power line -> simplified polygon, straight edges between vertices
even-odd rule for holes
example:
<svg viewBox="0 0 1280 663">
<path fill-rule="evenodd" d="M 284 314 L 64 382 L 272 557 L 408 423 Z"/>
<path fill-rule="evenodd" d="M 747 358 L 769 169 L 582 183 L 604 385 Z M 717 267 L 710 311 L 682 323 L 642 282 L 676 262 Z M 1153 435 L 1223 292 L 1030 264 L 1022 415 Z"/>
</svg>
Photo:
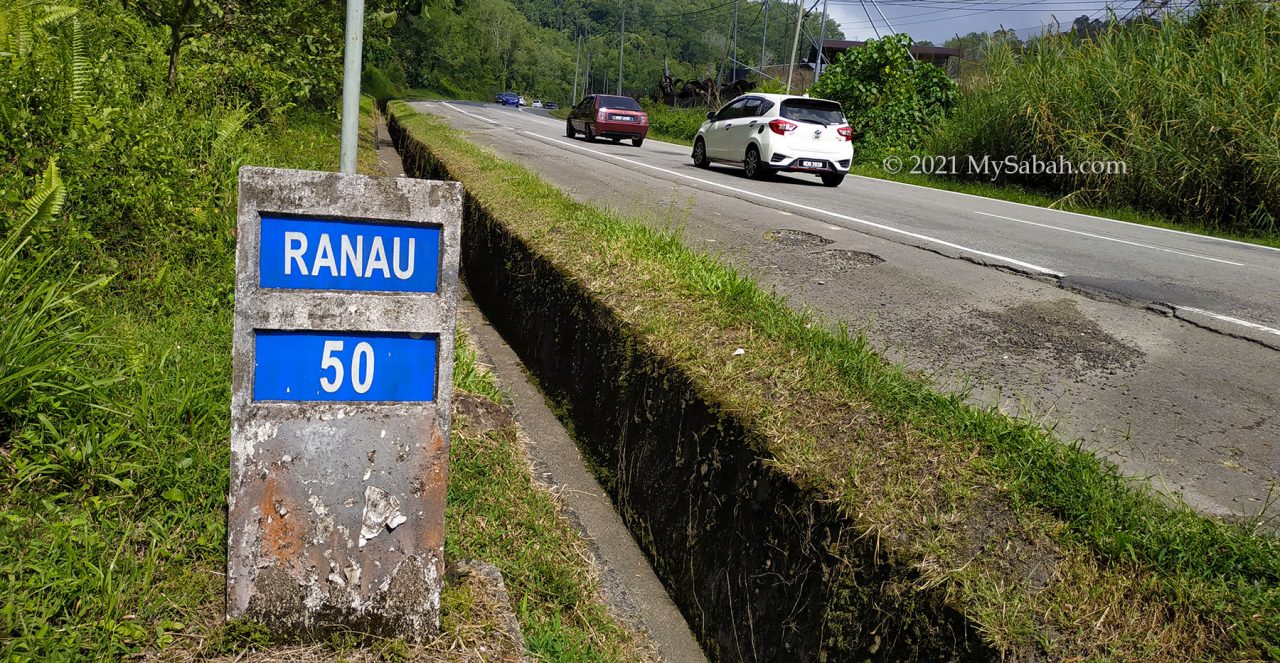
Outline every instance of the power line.
<svg viewBox="0 0 1280 663">
<path fill-rule="evenodd" d="M 738 0 L 729 0 L 721 4 L 701 9 L 678 13 L 670 14 L 653 15 L 649 18 L 672 18 L 693 15 L 707 12 L 722 8 L 733 4 Z"/>
</svg>

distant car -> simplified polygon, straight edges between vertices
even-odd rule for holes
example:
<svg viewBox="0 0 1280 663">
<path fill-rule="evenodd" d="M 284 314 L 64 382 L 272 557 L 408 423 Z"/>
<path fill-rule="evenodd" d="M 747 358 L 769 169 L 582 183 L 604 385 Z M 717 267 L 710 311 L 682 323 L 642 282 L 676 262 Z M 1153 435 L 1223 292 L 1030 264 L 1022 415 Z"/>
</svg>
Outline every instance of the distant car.
<svg viewBox="0 0 1280 663">
<path fill-rule="evenodd" d="M 505 92 L 497 94 L 496 102 L 505 106 L 518 106 L 520 98 L 517 94 L 510 92 Z"/>
<path fill-rule="evenodd" d="M 573 139 L 581 132 L 587 141 L 594 141 L 597 137 L 608 138 L 616 143 L 624 139 L 630 139 L 636 147 L 640 147 L 647 135 L 648 125 L 648 117 L 636 100 L 628 97 L 609 95 L 589 95 L 572 109 L 566 121 L 566 135 Z"/>
<path fill-rule="evenodd" d="M 526 99 L 523 95 L 519 95 L 521 96 L 518 96 L 518 105 L 521 106 L 526 106 L 528 105 Z"/>
<path fill-rule="evenodd" d="M 747 94 L 734 99 L 717 112 L 710 112 L 695 137 L 692 158 L 696 166 L 706 168 L 713 162 L 741 164 L 747 177 L 764 180 L 778 172 L 798 172 L 814 174 L 827 186 L 836 187 L 846 178 L 853 156 L 852 131 L 838 102 L 799 96 L 771 94 Z"/>
<path fill-rule="evenodd" d="M 550 110 L 555 110 L 559 108 L 558 104 L 553 101 L 544 102 L 543 108 Z"/>
<path fill-rule="evenodd" d="M 540 109 L 544 107 L 542 100 L 534 99 L 531 105 L 532 108 L 538 108 Z"/>
</svg>

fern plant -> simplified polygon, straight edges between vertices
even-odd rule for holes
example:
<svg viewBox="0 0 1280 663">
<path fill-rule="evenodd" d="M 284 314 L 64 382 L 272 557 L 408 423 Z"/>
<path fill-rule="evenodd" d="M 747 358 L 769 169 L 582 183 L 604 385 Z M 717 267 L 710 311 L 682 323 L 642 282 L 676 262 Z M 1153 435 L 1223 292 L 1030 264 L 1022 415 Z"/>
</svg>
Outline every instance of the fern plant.
<svg viewBox="0 0 1280 663">
<path fill-rule="evenodd" d="M 36 30 L 56 23 L 72 16 L 78 11 L 75 7 L 55 4 L 46 0 L 6 0 L 0 7 L 0 57 L 9 58 L 12 69 L 16 70 L 31 52 L 35 44 Z"/>
<path fill-rule="evenodd" d="M 65 187 L 61 181 L 55 158 L 50 160 L 42 176 L 38 178 L 35 193 L 25 201 L 15 230 L 45 223 L 56 216 L 65 202 L 66 194 Z"/>
</svg>

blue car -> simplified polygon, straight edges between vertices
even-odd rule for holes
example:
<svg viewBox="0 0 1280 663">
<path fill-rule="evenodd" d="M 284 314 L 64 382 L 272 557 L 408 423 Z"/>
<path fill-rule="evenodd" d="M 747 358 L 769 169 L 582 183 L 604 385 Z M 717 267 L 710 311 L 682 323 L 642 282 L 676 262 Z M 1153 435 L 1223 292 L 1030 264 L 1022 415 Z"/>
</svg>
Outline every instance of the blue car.
<svg viewBox="0 0 1280 663">
<path fill-rule="evenodd" d="M 511 92 L 504 92 L 497 95 L 496 101 L 502 105 L 507 106 L 519 106 L 519 95 Z"/>
</svg>

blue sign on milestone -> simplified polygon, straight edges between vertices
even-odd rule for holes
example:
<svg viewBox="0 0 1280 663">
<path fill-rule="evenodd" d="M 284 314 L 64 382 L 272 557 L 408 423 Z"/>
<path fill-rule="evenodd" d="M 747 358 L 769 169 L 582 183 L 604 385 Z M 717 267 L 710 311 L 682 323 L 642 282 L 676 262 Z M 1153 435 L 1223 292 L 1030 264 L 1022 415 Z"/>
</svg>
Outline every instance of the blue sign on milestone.
<svg viewBox="0 0 1280 663">
<path fill-rule="evenodd" d="M 255 356 L 253 398 L 258 401 L 367 401 L 430 402 L 435 400 L 437 351 L 437 337 L 433 335 L 390 333 L 259 330 L 254 331 Z"/>
<path fill-rule="evenodd" d="M 261 216 L 259 264 L 260 286 L 264 288 L 431 293 L 437 292 L 439 278 L 440 248 L 440 227 L 418 226 L 351 221 L 308 219 L 265 215 Z"/>
</svg>

